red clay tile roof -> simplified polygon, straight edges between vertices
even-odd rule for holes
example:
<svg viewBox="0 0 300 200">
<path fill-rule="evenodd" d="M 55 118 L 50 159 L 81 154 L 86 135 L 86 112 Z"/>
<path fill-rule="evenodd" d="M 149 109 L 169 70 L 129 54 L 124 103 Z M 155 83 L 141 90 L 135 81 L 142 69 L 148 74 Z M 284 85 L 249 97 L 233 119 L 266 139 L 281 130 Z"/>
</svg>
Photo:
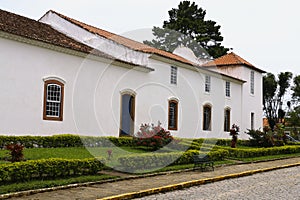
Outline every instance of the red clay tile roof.
<svg viewBox="0 0 300 200">
<path fill-rule="evenodd" d="M 173 54 L 172 53 L 157 49 L 147 45 L 130 39 L 98 28 L 84 23 L 71 18 L 56 12 L 56 11 L 51 10 L 47 12 L 51 12 L 56 14 L 62 18 L 86 30 L 92 33 L 93 33 L 122 45 L 137 51 L 140 51 L 146 53 L 154 54 L 158 55 L 184 63 L 190 65 L 195 65 L 192 62 L 180 56 Z"/>
<path fill-rule="evenodd" d="M 250 68 L 254 69 L 263 73 L 266 72 L 256 67 L 250 63 L 239 56 L 232 52 L 228 54 L 227 54 L 216 59 L 212 61 L 206 63 L 201 66 L 206 67 L 217 67 L 237 65 L 244 65 Z"/>
<path fill-rule="evenodd" d="M 46 43 L 65 48 L 71 49 L 77 51 L 102 57 L 115 60 L 121 62 L 136 66 L 138 65 L 123 61 L 115 58 L 100 51 L 94 49 L 73 39 L 58 31 L 54 29 L 49 25 L 36 21 L 32 19 L 2 10 L 0 8 L 0 31 L 12 34 Z"/>
</svg>

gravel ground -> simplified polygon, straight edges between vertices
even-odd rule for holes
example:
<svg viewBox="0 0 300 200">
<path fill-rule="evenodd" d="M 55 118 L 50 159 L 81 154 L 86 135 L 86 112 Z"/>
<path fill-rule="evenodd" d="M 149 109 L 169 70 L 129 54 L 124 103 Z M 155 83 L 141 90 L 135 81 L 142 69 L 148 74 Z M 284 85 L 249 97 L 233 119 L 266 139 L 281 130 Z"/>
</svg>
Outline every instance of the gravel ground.
<svg viewBox="0 0 300 200">
<path fill-rule="evenodd" d="M 255 200 L 260 199 L 271 200 L 269 199 L 300 200 L 300 167 L 294 167 L 292 168 L 288 168 L 254 175 L 240 178 L 226 180 L 209 184 L 198 186 L 183 190 L 180 190 L 163 194 L 154 195 L 138 199 L 143 200 L 164 200 L 168 199 L 185 200 L 199 200 L 203 199 L 207 200 L 211 199 L 215 200 L 222 199 L 240 199 Z"/>
</svg>

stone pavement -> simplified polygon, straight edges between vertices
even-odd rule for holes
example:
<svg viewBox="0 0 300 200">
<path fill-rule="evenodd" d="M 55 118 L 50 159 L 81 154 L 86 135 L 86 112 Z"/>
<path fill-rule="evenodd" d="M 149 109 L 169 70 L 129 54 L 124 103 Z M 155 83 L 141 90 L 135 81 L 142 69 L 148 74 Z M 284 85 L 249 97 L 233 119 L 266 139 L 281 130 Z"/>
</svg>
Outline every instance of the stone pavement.
<svg viewBox="0 0 300 200">
<path fill-rule="evenodd" d="M 251 176 L 240 177 L 235 179 L 229 179 L 208 184 L 186 188 L 182 190 L 177 190 L 165 193 L 161 193 L 136 199 L 137 200 L 210 200 L 254 200 L 300 200 L 300 166 L 292 167 L 255 174 Z"/>
<path fill-rule="evenodd" d="M 122 180 L 114 182 L 110 182 L 99 184 L 92 184 L 84 186 L 60 190 L 45 192 L 34 194 L 28 196 L 14 197 L 9 199 L 28 200 L 46 200 L 59 199 L 63 200 L 86 199 L 130 199 L 160 192 L 183 188 L 231 178 L 249 175 L 256 173 L 294 166 L 300 166 L 300 157 L 294 157 L 296 158 L 283 159 L 279 160 L 246 164 L 242 164 L 223 166 L 215 168 L 215 171 L 209 171 L 205 172 L 197 171 L 188 171 L 177 173 L 167 173 L 160 175 L 141 178 L 139 177 L 132 177 L 126 180 L 126 176 L 127 175 L 119 174 L 125 176 L 125 180 Z"/>
</svg>

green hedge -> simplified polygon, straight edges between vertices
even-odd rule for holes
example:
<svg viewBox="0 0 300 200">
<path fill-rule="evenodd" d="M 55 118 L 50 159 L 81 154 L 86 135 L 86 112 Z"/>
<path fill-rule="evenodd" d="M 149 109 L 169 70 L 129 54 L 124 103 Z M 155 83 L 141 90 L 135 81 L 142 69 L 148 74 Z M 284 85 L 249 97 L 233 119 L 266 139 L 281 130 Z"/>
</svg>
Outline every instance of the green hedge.
<svg viewBox="0 0 300 200">
<path fill-rule="evenodd" d="M 172 148 L 173 149 L 184 151 L 189 150 L 198 150 L 205 151 L 205 149 L 211 150 L 211 149 L 215 150 L 219 148 L 218 146 L 226 146 L 230 147 L 231 145 L 231 139 L 217 139 L 211 138 L 205 139 L 201 138 L 197 139 L 185 139 L 175 138 L 180 142 L 176 143 L 171 143 L 168 147 Z M 250 144 L 249 140 L 238 140 L 238 145 L 245 146 L 250 146 Z"/>
<path fill-rule="evenodd" d="M 229 155 L 227 150 L 225 150 L 211 151 L 206 153 L 204 152 L 200 152 L 197 150 L 189 150 L 188 152 L 182 153 L 173 152 L 173 153 L 150 153 L 134 155 L 119 157 L 118 160 L 122 168 L 129 171 L 134 171 L 143 169 L 147 170 L 148 169 L 153 169 L 167 166 L 168 165 L 177 165 L 188 164 L 193 163 L 193 155 L 204 154 L 202 155 L 208 154 L 211 158 L 211 159 L 216 161 L 225 159 L 223 158 Z"/>
<path fill-rule="evenodd" d="M 0 184 L 20 182 L 24 182 L 35 179 L 40 179 L 38 180 L 53 178 L 71 176 L 69 175 L 95 174 L 104 168 L 104 159 L 43 159 L 41 160 L 35 160 L 5 164 L 0 164 Z"/>
<path fill-rule="evenodd" d="M 36 147 L 43 148 L 49 148 L 70 147 L 81 147 L 85 146 L 92 147 L 111 147 L 115 145 L 118 146 L 129 146 L 133 145 L 133 139 L 130 137 L 99 137 L 83 136 L 67 134 L 62 135 L 44 136 L 0 136 L 0 149 L 6 145 L 12 143 L 17 143 L 21 144 L 27 148 L 32 148 Z"/>
<path fill-rule="evenodd" d="M 273 155 L 287 154 L 300 153 L 300 146 L 281 146 L 283 147 L 279 147 L 261 148 L 241 149 L 237 148 L 224 148 L 229 151 L 229 155 L 230 157 L 239 158 L 248 158 Z"/>
</svg>

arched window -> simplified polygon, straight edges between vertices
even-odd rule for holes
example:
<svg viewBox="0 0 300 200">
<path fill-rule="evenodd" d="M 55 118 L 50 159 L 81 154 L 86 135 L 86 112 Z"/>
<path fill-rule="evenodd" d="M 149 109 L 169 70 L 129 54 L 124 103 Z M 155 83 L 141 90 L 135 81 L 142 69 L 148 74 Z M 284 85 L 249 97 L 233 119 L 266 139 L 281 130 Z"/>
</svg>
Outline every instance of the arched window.
<svg viewBox="0 0 300 200">
<path fill-rule="evenodd" d="M 64 90 L 64 84 L 58 80 L 54 80 L 50 79 L 52 80 L 46 80 L 44 83 L 44 98 L 43 115 L 43 119 L 46 120 L 51 120 L 62 121 L 63 119 L 63 110 Z"/>
<path fill-rule="evenodd" d="M 178 128 L 178 101 L 174 100 L 169 100 L 168 117 L 168 129 L 171 130 L 177 130 Z"/>
<path fill-rule="evenodd" d="M 205 130 L 210 131 L 211 129 L 211 111 L 212 109 L 210 105 L 204 105 L 203 108 L 203 130 Z"/>
<path fill-rule="evenodd" d="M 224 111 L 224 130 L 225 132 L 229 132 L 230 130 L 230 119 L 231 113 L 230 108 L 226 108 Z"/>
</svg>

